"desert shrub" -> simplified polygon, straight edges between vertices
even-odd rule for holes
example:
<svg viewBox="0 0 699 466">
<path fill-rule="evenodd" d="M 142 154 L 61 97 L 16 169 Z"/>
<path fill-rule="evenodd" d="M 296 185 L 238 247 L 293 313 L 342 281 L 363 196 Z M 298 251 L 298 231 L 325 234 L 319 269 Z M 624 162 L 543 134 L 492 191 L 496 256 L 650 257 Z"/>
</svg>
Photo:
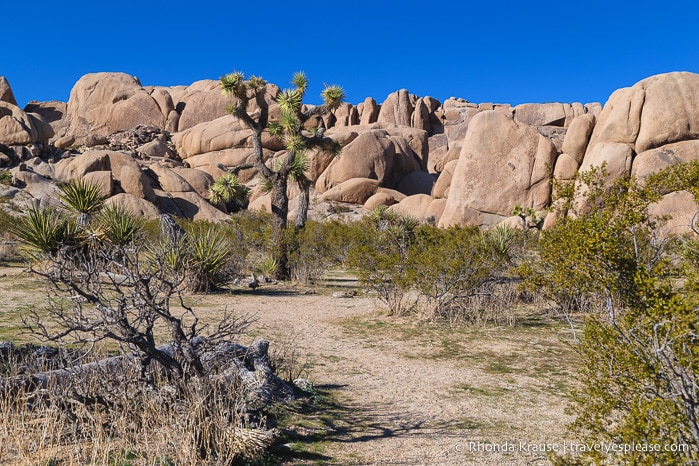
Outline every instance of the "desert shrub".
<svg viewBox="0 0 699 466">
<path fill-rule="evenodd" d="M 391 314 L 400 314 L 406 311 L 406 294 L 410 288 L 410 283 L 407 271 L 408 265 L 407 261 L 409 248 L 414 235 L 414 231 L 417 226 L 415 219 L 403 217 L 383 205 L 374 210 L 356 225 L 353 231 L 350 248 L 347 255 L 347 264 L 356 271 L 361 284 L 376 293 L 379 299 L 388 309 Z"/>
<path fill-rule="evenodd" d="M 587 443 L 660 445 L 660 450 L 642 451 L 634 449 L 606 453 L 587 451 L 573 458 L 558 459 L 563 464 L 622 464 L 687 464 L 699 460 L 699 355 L 697 319 L 697 272 L 691 254 L 677 254 L 671 237 L 664 237 L 660 228 L 662 220 L 649 217 L 648 206 L 667 192 L 682 189 L 696 190 L 699 180 L 699 162 L 686 165 L 676 165 L 646 178 L 642 186 L 631 177 L 607 183 L 603 169 L 581 174 L 577 180 L 569 185 L 562 204 L 576 215 L 566 216 L 553 228 L 542 233 L 539 251 L 541 262 L 530 265 L 527 278 L 565 313 L 565 306 L 577 295 L 577 303 L 586 302 L 591 311 L 585 318 L 581 336 L 575 347 L 580 358 L 578 380 L 572 411 L 576 416 L 572 429 Z M 685 451 L 667 451 L 661 445 L 686 445 Z M 685 253 L 697 249 L 692 240 L 684 240 Z"/>
<path fill-rule="evenodd" d="M 467 322 L 484 320 L 475 316 L 489 309 L 488 314 L 493 316 L 493 320 L 499 323 L 503 320 L 496 311 L 502 310 L 502 306 L 496 306 L 502 299 L 499 284 L 511 281 L 506 275 L 510 268 L 511 250 L 519 232 L 503 225 L 485 232 L 479 232 L 476 227 L 466 228 L 454 227 L 447 229 L 439 229 L 429 226 L 424 226 L 416 230 L 416 234 L 408 255 L 408 274 L 410 285 L 420 294 L 424 318 L 432 319 L 443 319 L 451 322 L 460 321 Z M 474 318 L 469 317 L 469 313 L 474 313 Z M 513 319 L 507 319 L 511 324 Z"/>
<path fill-rule="evenodd" d="M 190 286 L 194 291 L 206 291 L 220 289 L 234 274 L 233 265 L 231 260 L 235 248 L 219 226 L 215 224 L 204 225 L 195 223 L 188 232 L 188 253 L 191 254 L 189 274 Z"/>
<path fill-rule="evenodd" d="M 23 246 L 24 251 L 31 257 L 36 258 L 46 254 L 56 254 L 61 248 L 74 241 L 77 228 L 69 219 L 58 210 L 52 207 L 45 207 L 31 206 L 28 210 L 26 215 L 17 219 L 10 225 L 10 231 Z"/>
<path fill-rule="evenodd" d="M 238 464 L 257 458 L 275 438 L 260 420 L 260 411 L 275 400 L 290 396 L 291 391 L 267 366 L 267 341 L 259 339 L 245 349 L 231 340 L 246 328 L 250 320 L 225 313 L 217 323 L 201 323 L 195 311 L 185 301 L 184 292 L 195 276 L 197 287 L 217 284 L 218 269 L 207 265 L 225 263 L 229 252 L 221 228 L 199 223 L 185 226 L 185 231 L 162 239 L 146 255 L 144 241 L 121 245 L 105 241 L 90 247 L 68 245 L 42 254 L 40 263 L 30 269 L 47 282 L 49 297 L 47 310 L 29 309 L 22 319 L 28 331 L 39 338 L 69 346 L 90 347 L 105 340 L 118 348 L 117 356 L 92 363 L 84 356 L 77 365 L 70 361 L 58 371 L 31 374 L 23 377 L 0 378 L 1 458 L 35 459 L 44 450 L 76 464 L 106 464 L 127 454 L 148 464 L 167 459 L 178 464 Z M 183 254 L 172 262 L 169 253 Z"/>
<path fill-rule="evenodd" d="M 308 221 L 302 229 L 292 228 L 288 230 L 289 263 L 292 278 L 300 283 L 307 284 L 315 284 L 319 282 L 330 267 L 340 265 L 344 262 L 352 236 L 352 225 L 336 220 L 322 222 Z"/>
<path fill-rule="evenodd" d="M 517 280 L 506 278 L 491 280 L 481 285 L 479 292 L 466 295 L 462 299 L 454 300 L 444 306 L 436 317 L 443 320 L 452 325 L 464 324 L 485 326 L 489 325 L 504 326 L 514 326 L 517 322 L 516 308 L 526 301 L 523 297 Z"/>
<path fill-rule="evenodd" d="M 13 177 L 11 172 L 9 170 L 5 169 L 0 169 L 0 184 L 1 184 L 5 186 L 10 186 Z"/>
<path fill-rule="evenodd" d="M 606 455 L 591 451 L 581 458 L 598 462 L 647 465 L 662 464 L 688 464 L 699 459 L 699 392 L 699 355 L 697 340 L 699 332 L 696 310 L 699 304 L 697 282 L 693 280 L 681 291 L 640 271 L 636 278 L 636 289 L 640 298 L 613 319 L 603 315 L 591 315 L 587 321 L 577 350 L 582 362 L 578 376 L 581 384 L 574 394 L 576 420 L 571 428 L 586 441 L 619 445 L 646 444 L 687 447 L 683 451 L 639 451 L 618 452 Z"/>
<path fill-rule="evenodd" d="M 99 212 L 97 222 L 104 233 L 107 240 L 112 244 L 122 246 L 129 244 L 136 239 L 143 229 L 144 221 L 118 204 L 113 204 L 104 208 Z"/>
<path fill-rule="evenodd" d="M 241 240 L 247 247 L 250 253 L 254 255 L 261 256 L 268 255 L 272 245 L 272 225 L 271 227 L 272 218 L 270 214 L 263 212 L 257 212 L 244 210 L 231 215 L 229 220 L 231 227 L 228 231 L 235 232 L 236 240 Z"/>
<path fill-rule="evenodd" d="M 356 270 L 362 284 L 375 292 L 384 305 L 394 314 L 405 312 L 408 307 L 407 296 L 415 298 L 415 309 L 419 310 L 423 318 L 453 321 L 468 321 L 451 315 L 454 311 L 463 317 L 465 301 L 476 302 L 474 297 L 480 295 L 491 295 L 490 287 L 506 279 L 505 275 L 511 268 L 512 249 L 520 233 L 507 227 L 498 227 L 488 232 L 480 233 L 477 228 L 459 228 L 439 229 L 429 225 L 419 225 L 415 219 L 403 216 L 381 206 L 354 227 L 347 263 Z"/>
<path fill-rule="evenodd" d="M 223 223 L 219 224 L 197 221 L 181 221 L 179 225 L 182 229 L 182 233 L 172 238 L 160 236 L 149 245 L 149 255 L 151 259 L 163 257 L 165 264 L 175 272 L 186 275 L 186 282 L 185 289 L 194 292 L 205 292 L 219 290 L 234 278 L 242 274 L 244 269 L 247 265 L 248 250 L 244 242 L 240 241 L 241 236 L 233 226 Z"/>
</svg>

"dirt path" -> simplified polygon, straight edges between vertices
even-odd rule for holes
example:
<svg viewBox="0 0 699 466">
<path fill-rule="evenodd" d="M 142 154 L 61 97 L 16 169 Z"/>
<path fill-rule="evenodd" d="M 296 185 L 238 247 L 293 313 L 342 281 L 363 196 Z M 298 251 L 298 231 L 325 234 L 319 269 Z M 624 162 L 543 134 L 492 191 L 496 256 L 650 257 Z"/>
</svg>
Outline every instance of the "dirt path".
<svg viewBox="0 0 699 466">
<path fill-rule="evenodd" d="M 288 443 L 292 459 L 284 464 L 528 465 L 547 464 L 546 455 L 532 450 L 550 443 L 561 443 L 569 417 L 564 414 L 569 379 L 574 360 L 561 337 L 564 328 L 537 321 L 515 327 L 450 328 L 414 323 L 414 319 L 389 317 L 376 310 L 376 301 L 361 294 L 352 298 L 333 298 L 332 289 L 320 288 L 316 294 L 306 294 L 300 289 L 266 286 L 254 292 L 241 291 L 232 294 L 196 296 L 191 303 L 203 319 L 215 319 L 224 309 L 256 315 L 257 320 L 246 339 L 262 335 L 269 339 L 273 347 L 295 347 L 309 367 L 304 376 L 312 381 L 322 394 L 321 409 L 296 416 L 287 428 L 298 435 Z M 17 316 L 30 306 L 35 306 L 46 297 L 37 282 L 33 286 L 21 269 L 3 268 L 0 293 L 4 324 L 0 337 L 16 333 Z"/>
<path fill-rule="evenodd" d="M 335 298 L 329 293 L 306 295 L 299 291 L 289 292 L 262 288 L 259 293 L 236 296 L 226 302 L 230 308 L 255 314 L 259 320 L 253 333 L 266 336 L 274 344 L 294 344 L 312 365 L 306 376 L 317 386 L 332 393 L 333 407 L 314 422 L 301 421 L 303 434 L 291 448 L 304 453 L 300 458 L 328 464 L 499 464 L 549 464 L 544 453 L 530 451 L 546 443 L 561 442 L 568 417 L 563 414 L 565 403 L 564 392 L 569 356 L 558 336 L 542 328 L 467 329 L 459 332 L 433 326 L 417 325 L 407 319 L 390 318 L 376 311 L 376 302 L 368 297 Z M 495 444 L 502 446 L 507 441 L 516 451 L 494 452 Z"/>
</svg>

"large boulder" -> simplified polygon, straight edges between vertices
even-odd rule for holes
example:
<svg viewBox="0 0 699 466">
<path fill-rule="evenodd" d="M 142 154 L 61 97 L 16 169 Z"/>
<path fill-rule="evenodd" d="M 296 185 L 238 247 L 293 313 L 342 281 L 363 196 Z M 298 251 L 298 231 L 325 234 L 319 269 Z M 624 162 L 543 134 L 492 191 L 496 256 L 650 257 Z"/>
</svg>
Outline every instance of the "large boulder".
<svg viewBox="0 0 699 466">
<path fill-rule="evenodd" d="M 389 206 L 396 204 L 406 197 L 405 195 L 395 190 L 384 188 L 378 188 L 375 194 L 367 199 L 363 206 L 365 210 L 370 211 L 380 205 Z"/>
<path fill-rule="evenodd" d="M 444 213 L 439 222 L 440 226 L 462 225 L 467 224 L 492 225 L 510 216 L 514 206 L 519 205 L 541 211 L 550 201 L 549 169 L 554 163 L 556 152 L 554 145 L 530 126 L 516 121 L 499 111 L 484 111 L 474 117 L 463 143 L 462 151 L 455 168 Z"/>
<path fill-rule="evenodd" d="M 361 106 L 360 125 L 368 125 L 376 122 L 378 118 L 380 107 L 373 98 L 367 97 Z"/>
<path fill-rule="evenodd" d="M 24 111 L 31 115 L 32 114 L 38 115 L 42 121 L 50 126 L 55 136 L 60 137 L 64 136 L 68 126 L 66 119 L 67 115 L 67 103 L 58 101 L 49 101 L 45 102 L 31 101 L 25 106 Z"/>
<path fill-rule="evenodd" d="M 106 204 L 109 205 L 120 205 L 137 217 L 147 219 L 153 219 L 158 218 L 161 213 L 157 207 L 151 203 L 139 197 L 126 193 L 120 193 L 107 199 Z"/>
<path fill-rule="evenodd" d="M 56 185 L 50 180 L 39 174 L 30 171 L 22 170 L 15 168 L 12 172 L 15 184 L 23 189 L 23 192 L 32 198 L 48 204 L 57 204 L 58 196 L 58 191 Z"/>
<path fill-rule="evenodd" d="M 404 216 L 411 216 L 421 221 L 425 218 L 425 214 L 430 206 L 433 200 L 431 196 L 424 194 L 418 194 L 406 197 L 396 204 L 390 207 L 390 209 Z"/>
<path fill-rule="evenodd" d="M 47 138 L 42 140 L 40 136 L 46 136 L 38 132 L 36 119 L 31 118 L 28 114 L 15 105 L 4 101 L 0 101 L 0 143 L 8 146 L 19 145 L 28 145 L 37 142 L 45 142 Z"/>
<path fill-rule="evenodd" d="M 667 220 L 661 224 L 661 230 L 667 234 L 683 234 L 692 233 L 691 224 L 694 213 L 699 209 L 699 205 L 695 200 L 693 195 L 686 191 L 678 191 L 664 195 L 660 201 L 649 206 L 648 212 L 652 217 L 659 218 L 666 218 Z"/>
<path fill-rule="evenodd" d="M 204 171 L 190 168 L 175 167 L 175 168 L 170 169 L 187 182 L 193 189 L 203 197 L 207 197 L 210 186 L 215 182 L 212 176 Z"/>
<path fill-rule="evenodd" d="M 562 152 L 569 155 L 579 164 L 581 163 L 585 154 L 596 120 L 594 114 L 588 113 L 577 117 L 573 120 L 568 129 L 565 136 L 562 147 Z"/>
<path fill-rule="evenodd" d="M 514 109 L 514 119 L 519 122 L 534 126 L 558 126 L 563 127 L 566 120 L 566 110 L 563 104 L 559 103 L 537 104 L 528 103 L 517 105 Z"/>
<path fill-rule="evenodd" d="M 233 98 L 223 95 L 218 80 L 202 80 L 194 83 L 187 87 L 184 91 L 170 92 L 173 97 L 173 103 L 180 116 L 178 121 L 177 130 L 182 131 L 193 127 L 201 123 L 211 121 L 230 114 L 227 109 L 234 101 Z M 265 98 L 270 107 L 275 105 L 274 99 L 279 91 L 279 86 L 268 84 Z M 259 109 L 253 102 L 247 109 L 249 113 L 253 113 Z"/>
<path fill-rule="evenodd" d="M 156 201 L 152 186 L 154 182 L 145 174 L 136 160 L 130 156 L 121 152 L 102 150 L 90 151 L 68 159 L 63 159 L 53 165 L 54 179 L 60 183 L 76 179 L 83 179 L 89 174 L 95 172 L 110 172 L 115 185 L 128 194 L 152 202 Z"/>
<path fill-rule="evenodd" d="M 674 72 L 653 76 L 643 80 L 628 88 L 623 88 L 614 92 L 600 114 L 589 144 L 587 151 L 593 150 L 596 143 L 611 143 L 628 144 L 636 154 L 668 144 L 690 139 L 699 139 L 699 100 L 695 99 L 699 92 L 699 74 L 683 72 Z"/>
<path fill-rule="evenodd" d="M 0 75 L 0 101 L 4 102 L 9 103 L 16 106 L 18 105 L 11 88 L 9 83 L 6 77 Z"/>
<path fill-rule="evenodd" d="M 156 180 L 163 190 L 169 193 L 189 192 L 194 191 L 194 188 L 189 184 L 185 178 L 184 178 L 173 169 L 164 164 L 158 162 L 153 164 L 149 168 L 155 176 Z"/>
<path fill-rule="evenodd" d="M 635 152 L 639 153 L 671 143 L 689 139 L 699 139 L 699 98 L 699 74 L 684 72 L 657 75 L 646 79 L 633 86 L 643 90 L 644 100 L 639 120 L 640 126 L 635 144 Z"/>
<path fill-rule="evenodd" d="M 157 102 L 141 85 L 137 78 L 121 73 L 93 73 L 81 77 L 71 91 L 67 108 L 69 124 L 68 135 L 74 138 L 76 144 L 92 145 L 94 141 L 114 133 L 132 128 L 139 125 L 148 125 L 163 128 L 167 115 L 163 114 Z"/>
<path fill-rule="evenodd" d="M 84 182 L 95 185 L 100 187 L 100 195 L 105 198 L 106 198 L 112 195 L 114 188 L 114 180 L 110 171 L 92 171 L 94 172 L 87 173 L 82 179 Z"/>
<path fill-rule="evenodd" d="M 126 193 L 151 202 L 155 202 L 156 198 L 152 185 L 153 182 L 140 168 L 131 166 L 123 166 L 118 173 L 113 172 L 113 175 L 117 180 L 122 190 Z"/>
<path fill-rule="evenodd" d="M 325 201 L 332 201 L 359 204 L 363 204 L 379 190 L 379 183 L 377 179 L 359 178 L 354 178 L 343 182 L 335 186 L 322 194 L 321 198 Z"/>
<path fill-rule="evenodd" d="M 67 182 L 71 180 L 82 179 L 88 173 L 95 171 L 106 171 L 110 169 L 109 155 L 107 151 L 89 151 L 72 158 L 62 159 L 56 164 L 54 169 L 56 181 L 60 183 Z"/>
<path fill-rule="evenodd" d="M 448 190 L 450 188 L 455 168 L 458 162 L 458 159 L 451 161 L 445 165 L 443 170 L 440 174 L 433 188 L 432 195 L 435 198 L 447 198 Z"/>
<path fill-rule="evenodd" d="M 394 142 L 386 137 L 386 132 L 379 130 L 364 131 L 354 140 L 344 148 L 341 155 L 332 161 L 328 167 L 318 179 L 316 185 L 316 189 L 319 193 L 323 193 L 329 189 L 345 181 L 355 178 L 368 178 L 378 180 L 379 185 L 390 187 L 396 150 Z"/>
<path fill-rule="evenodd" d="M 630 175 L 633 157 L 633 150 L 630 145 L 621 143 L 596 143 L 586 154 L 582 164 L 579 169 L 582 172 L 587 172 L 593 167 L 601 167 L 604 165 L 607 180 L 613 180 L 621 176 Z"/>
<path fill-rule="evenodd" d="M 652 149 L 638 154 L 634 159 L 631 174 L 641 181 L 645 179 L 648 175 L 655 173 L 678 163 L 687 163 L 695 160 L 699 160 L 699 140 L 689 140 L 666 145 L 660 148 Z"/>
<path fill-rule="evenodd" d="M 187 89 L 186 94 L 180 97 L 182 101 L 175 101 L 174 104 L 179 109 L 180 117 L 178 127 L 178 131 L 183 131 L 201 123 L 214 120 L 223 116 L 228 115 L 226 108 L 231 103 L 231 99 L 222 94 L 219 86 L 219 82 L 214 80 L 202 80 L 191 84 Z"/>
<path fill-rule="evenodd" d="M 224 221 L 229 218 L 228 215 L 212 205 L 204 198 L 194 191 L 182 192 L 170 193 L 171 198 L 177 206 L 179 210 L 185 218 L 196 220 L 203 220 L 211 222 L 219 222 Z"/>
<path fill-rule="evenodd" d="M 383 124 L 403 126 L 411 126 L 413 112 L 415 108 L 417 97 L 412 95 L 404 88 L 389 95 L 381 106 L 379 114 L 377 119 L 378 123 Z"/>
<path fill-rule="evenodd" d="M 209 152 L 223 150 L 235 147 L 248 146 L 247 141 L 252 134 L 252 131 L 244 127 L 240 120 L 230 115 L 227 115 L 208 122 L 204 122 L 194 126 L 186 130 L 181 131 L 172 136 L 172 140 L 178 153 L 182 159 L 186 159 L 192 156 Z"/>
</svg>

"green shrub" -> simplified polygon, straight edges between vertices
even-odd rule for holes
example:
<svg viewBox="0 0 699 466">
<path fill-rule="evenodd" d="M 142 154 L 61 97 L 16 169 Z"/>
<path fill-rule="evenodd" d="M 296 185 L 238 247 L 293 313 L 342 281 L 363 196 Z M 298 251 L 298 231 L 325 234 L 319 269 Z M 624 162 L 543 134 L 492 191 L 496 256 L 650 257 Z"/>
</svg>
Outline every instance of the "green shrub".
<svg viewBox="0 0 699 466">
<path fill-rule="evenodd" d="M 391 314 L 400 314 L 406 311 L 406 293 L 411 285 L 407 272 L 408 251 L 414 235 L 413 231 L 417 226 L 413 219 L 402 217 L 393 211 L 381 206 L 372 211 L 369 215 L 356 224 L 347 256 L 347 264 L 356 271 L 361 284 L 376 293 L 379 299 L 388 309 Z"/>
<path fill-rule="evenodd" d="M 561 464 L 689 464 L 699 459 L 699 326 L 697 318 L 699 284 L 696 263 L 692 262 L 693 241 L 687 239 L 684 257 L 673 252 L 671 238 L 663 238 L 659 225 L 663 220 L 649 217 L 648 207 L 667 192 L 682 189 L 696 190 L 699 180 L 699 163 L 676 165 L 646 178 L 642 186 L 631 177 L 608 183 L 603 169 L 581 174 L 564 192 L 563 205 L 576 214 L 563 218 L 555 227 L 542 233 L 539 250 L 541 261 L 530 266 L 526 280 L 563 309 L 573 296 L 591 303 L 576 350 L 580 356 L 578 380 L 572 411 L 576 416 L 572 429 L 585 443 L 626 444 L 688 445 L 688 451 L 615 451 L 608 453 L 588 451 L 572 458 L 557 458 Z"/>
<path fill-rule="evenodd" d="M 339 264 L 344 261 L 348 245 L 351 240 L 351 226 L 336 220 L 323 222 L 308 221 L 302 229 L 292 228 L 288 230 L 289 263 L 292 279 L 303 284 L 316 284 L 322 279 L 326 271 L 333 265 Z"/>
<path fill-rule="evenodd" d="M 409 251 L 406 268 L 408 285 L 417 291 L 424 300 L 423 311 L 428 319 L 441 318 L 452 319 L 451 313 L 456 309 L 463 311 L 464 307 L 456 305 L 476 296 L 490 293 L 490 287 L 500 280 L 498 265 L 509 256 L 509 248 L 514 237 L 514 232 L 504 243 L 496 241 L 490 233 L 481 234 L 476 228 L 460 228 L 440 229 L 429 226 L 425 226 L 416 230 L 415 238 Z"/>
</svg>

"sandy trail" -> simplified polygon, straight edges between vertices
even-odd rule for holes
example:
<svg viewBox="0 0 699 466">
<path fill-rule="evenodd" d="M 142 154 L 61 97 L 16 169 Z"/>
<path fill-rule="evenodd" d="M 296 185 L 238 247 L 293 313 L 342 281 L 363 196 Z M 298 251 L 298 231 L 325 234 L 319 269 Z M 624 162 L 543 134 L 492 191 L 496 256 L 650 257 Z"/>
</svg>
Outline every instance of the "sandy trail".
<svg viewBox="0 0 699 466">
<path fill-rule="evenodd" d="M 521 451 L 520 442 L 529 450 L 544 443 L 560 442 L 568 417 L 563 414 L 565 401 L 561 396 L 547 394 L 546 380 L 514 373 L 493 374 L 483 370 L 483 361 L 475 363 L 457 349 L 450 358 L 430 358 L 430 345 L 420 338 L 421 328 L 408 320 L 404 322 L 418 336 L 417 340 L 396 338 L 393 329 L 364 331 L 392 319 L 376 311 L 376 302 L 368 297 L 334 298 L 327 294 L 306 295 L 300 292 L 271 292 L 262 288 L 259 294 L 236 295 L 227 303 L 232 309 L 254 313 L 258 319 L 253 333 L 266 336 L 272 343 L 292 341 L 312 365 L 306 376 L 317 386 L 330 389 L 338 403 L 333 412 L 337 419 L 324 426 L 322 445 L 313 459 L 331 464 L 423 464 L 427 465 L 494 464 L 549 464 L 544 453 Z M 506 440 L 515 446 L 515 452 L 492 452 L 493 443 L 502 445 Z M 475 340 L 466 344 L 467 348 L 479 349 L 485 343 Z M 506 343 L 499 349 L 496 341 L 488 350 L 510 351 Z M 546 345 L 546 339 L 533 338 L 533 344 Z M 458 389 L 464 387 L 474 387 L 474 391 Z M 482 442 L 480 448 L 470 442 Z"/>
</svg>

